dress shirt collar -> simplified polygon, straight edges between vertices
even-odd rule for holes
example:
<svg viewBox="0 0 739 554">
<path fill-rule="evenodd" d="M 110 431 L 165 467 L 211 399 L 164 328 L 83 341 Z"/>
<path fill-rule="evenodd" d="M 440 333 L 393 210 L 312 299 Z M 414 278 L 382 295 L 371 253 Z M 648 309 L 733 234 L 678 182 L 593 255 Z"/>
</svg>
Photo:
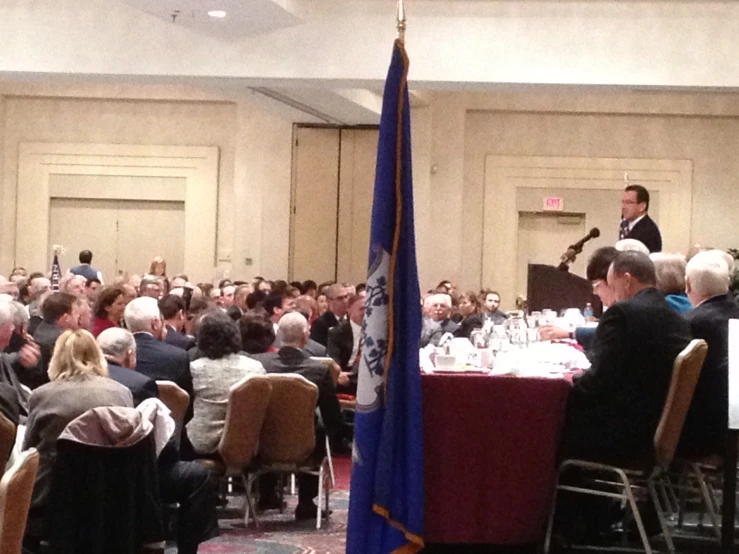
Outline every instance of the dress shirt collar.
<svg viewBox="0 0 739 554">
<path fill-rule="evenodd" d="M 629 222 L 628 231 L 631 232 L 636 224 L 646 217 L 647 213 Z"/>
</svg>

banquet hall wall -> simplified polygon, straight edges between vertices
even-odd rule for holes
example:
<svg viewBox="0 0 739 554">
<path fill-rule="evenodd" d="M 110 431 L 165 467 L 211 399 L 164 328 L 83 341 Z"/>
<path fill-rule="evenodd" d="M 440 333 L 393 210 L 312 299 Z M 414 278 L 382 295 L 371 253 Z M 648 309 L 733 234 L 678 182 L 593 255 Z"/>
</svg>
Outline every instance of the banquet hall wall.
<svg viewBox="0 0 739 554">
<path fill-rule="evenodd" d="M 424 94 L 413 110 L 413 143 L 418 255 L 422 288 L 428 288 L 443 278 L 452 278 L 464 289 L 492 284 L 481 279 L 484 189 L 486 156 L 561 156 L 689 160 L 693 163 L 691 241 L 723 248 L 738 246 L 734 234 L 738 218 L 737 171 L 739 143 L 739 94 L 723 93 L 540 87 L 497 89 L 493 92 L 438 92 Z M 182 86 L 26 82 L 0 84 L 0 269 L 4 271 L 23 258 L 14 259 L 16 224 L 16 194 L 19 144 L 30 142 L 98 143 L 106 144 L 215 146 L 219 150 L 217 228 L 217 258 L 212 275 L 283 277 L 288 271 L 293 124 L 313 121 L 300 112 L 267 106 L 248 93 L 239 95 Z M 493 259 L 493 264 L 513 264 L 516 259 Z"/>
</svg>

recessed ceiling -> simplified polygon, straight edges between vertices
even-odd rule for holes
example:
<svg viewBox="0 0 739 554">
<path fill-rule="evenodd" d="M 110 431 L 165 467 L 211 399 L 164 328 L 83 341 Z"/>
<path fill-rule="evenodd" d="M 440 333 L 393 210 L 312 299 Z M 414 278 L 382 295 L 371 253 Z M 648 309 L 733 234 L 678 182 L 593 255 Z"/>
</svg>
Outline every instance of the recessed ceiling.
<svg viewBox="0 0 739 554">
<path fill-rule="evenodd" d="M 181 25 L 199 33 L 211 36 L 220 40 L 231 42 L 253 37 L 300 24 L 300 19 L 273 0 L 172 0 L 165 2 L 154 0 L 118 0 L 124 4 L 176 25 Z M 227 13 L 223 18 L 209 17 L 208 11 L 221 10 Z"/>
</svg>

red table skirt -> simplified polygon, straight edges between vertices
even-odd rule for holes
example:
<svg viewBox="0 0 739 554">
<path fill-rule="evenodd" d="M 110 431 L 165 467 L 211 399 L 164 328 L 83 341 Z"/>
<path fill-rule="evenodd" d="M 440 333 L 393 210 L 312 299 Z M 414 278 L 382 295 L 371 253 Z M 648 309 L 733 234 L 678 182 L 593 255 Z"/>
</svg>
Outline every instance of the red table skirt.
<svg viewBox="0 0 739 554">
<path fill-rule="evenodd" d="M 435 374 L 422 376 L 424 436 L 425 506 L 425 533 L 427 542 L 456 543 L 520 544 L 540 541 L 545 531 L 556 474 L 556 453 L 570 384 L 563 380 L 501 376 Z"/>
</svg>

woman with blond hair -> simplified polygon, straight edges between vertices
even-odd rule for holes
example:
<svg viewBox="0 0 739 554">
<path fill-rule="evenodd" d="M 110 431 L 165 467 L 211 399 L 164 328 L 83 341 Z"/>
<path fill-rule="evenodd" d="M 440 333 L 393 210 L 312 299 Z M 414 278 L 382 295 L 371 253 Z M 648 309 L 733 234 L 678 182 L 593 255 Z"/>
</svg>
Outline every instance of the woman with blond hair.
<svg viewBox="0 0 739 554">
<path fill-rule="evenodd" d="M 53 465 L 56 455 L 56 443 L 59 436 L 70 422 L 92 408 L 108 406 L 133 407 L 132 395 L 126 387 L 108 378 L 107 364 L 101 350 L 90 332 L 79 329 L 66 331 L 57 339 L 48 370 L 50 382 L 34 390 L 30 396 L 27 425 L 23 446 L 24 450 L 33 447 L 39 450 L 40 462 L 32 497 L 26 534 L 31 546 L 46 537 L 45 518 L 45 509 L 48 503 Z"/>
<path fill-rule="evenodd" d="M 161 277 L 166 277 L 166 261 L 162 256 L 157 256 L 152 259 L 149 270 L 148 274 L 151 275 Z"/>
</svg>

